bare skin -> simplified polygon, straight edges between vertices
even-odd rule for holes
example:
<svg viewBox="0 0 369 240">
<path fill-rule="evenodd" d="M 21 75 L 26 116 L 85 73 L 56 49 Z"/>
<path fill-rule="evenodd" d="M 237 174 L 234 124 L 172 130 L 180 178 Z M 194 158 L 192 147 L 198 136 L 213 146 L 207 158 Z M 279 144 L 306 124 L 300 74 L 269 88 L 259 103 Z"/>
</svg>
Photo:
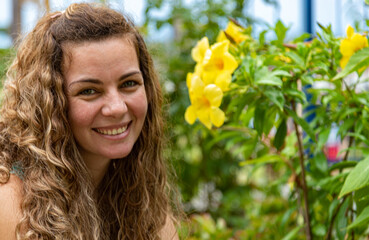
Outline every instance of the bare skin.
<svg viewBox="0 0 369 240">
<path fill-rule="evenodd" d="M 22 181 L 16 176 L 12 174 L 9 180 L 6 184 L 0 184 L 0 240 L 16 240 L 15 230 L 17 224 L 21 218 L 21 213 L 20 208 L 22 192 Z"/>
</svg>

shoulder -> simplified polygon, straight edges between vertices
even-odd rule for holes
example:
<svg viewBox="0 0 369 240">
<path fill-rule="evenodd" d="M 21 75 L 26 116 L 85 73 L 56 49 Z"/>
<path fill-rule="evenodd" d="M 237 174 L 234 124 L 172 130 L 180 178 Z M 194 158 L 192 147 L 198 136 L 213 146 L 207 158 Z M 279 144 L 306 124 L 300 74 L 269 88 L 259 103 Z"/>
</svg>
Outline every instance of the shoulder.
<svg viewBox="0 0 369 240">
<path fill-rule="evenodd" d="M 22 187 L 22 181 L 15 175 L 11 174 L 8 182 L 4 184 L 0 184 L 0 240 L 11 240 L 15 239 L 15 229 L 17 225 L 21 218 L 21 210 Z"/>
<path fill-rule="evenodd" d="M 160 233 L 160 239 L 165 240 L 177 240 L 179 239 L 177 230 L 175 226 L 174 221 L 172 217 L 168 215 L 166 219 L 166 222 Z"/>
</svg>

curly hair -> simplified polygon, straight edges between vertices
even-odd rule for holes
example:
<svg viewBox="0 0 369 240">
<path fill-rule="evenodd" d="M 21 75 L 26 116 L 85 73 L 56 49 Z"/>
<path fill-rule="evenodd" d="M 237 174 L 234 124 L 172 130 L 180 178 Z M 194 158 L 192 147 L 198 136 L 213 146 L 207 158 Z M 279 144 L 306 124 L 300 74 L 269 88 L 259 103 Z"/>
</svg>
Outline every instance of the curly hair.
<svg viewBox="0 0 369 240">
<path fill-rule="evenodd" d="M 17 56 L 9 68 L 3 92 L 3 100 L 0 112 L 0 183 L 6 183 L 9 178 L 10 170 L 14 164 L 20 164 L 23 172 L 23 196 L 21 208 L 23 216 L 16 229 L 17 239 L 157 239 L 170 211 L 169 196 L 170 188 L 167 182 L 167 167 L 162 155 L 163 141 L 162 95 L 159 82 L 153 64 L 142 37 L 129 19 L 120 13 L 101 5 L 85 4 L 72 4 L 65 11 L 48 14 L 39 20 L 35 28 L 23 39 L 18 47 Z M 68 122 L 68 103 L 65 93 L 62 69 L 66 54 L 63 46 L 67 43 L 79 43 L 87 41 L 100 41 L 117 36 L 130 38 L 134 44 L 143 78 L 148 102 L 148 110 L 142 131 L 131 152 L 123 161 L 114 160 L 98 187 L 94 187 L 86 166 L 81 157 Z"/>
</svg>

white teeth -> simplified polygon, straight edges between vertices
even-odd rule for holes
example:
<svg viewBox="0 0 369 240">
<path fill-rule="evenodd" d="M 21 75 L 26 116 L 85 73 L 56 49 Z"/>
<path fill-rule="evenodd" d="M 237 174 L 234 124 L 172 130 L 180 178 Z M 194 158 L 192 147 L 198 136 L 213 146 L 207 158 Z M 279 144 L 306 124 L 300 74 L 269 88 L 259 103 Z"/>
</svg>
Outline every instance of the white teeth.
<svg viewBox="0 0 369 240">
<path fill-rule="evenodd" d="M 127 126 L 124 127 L 118 128 L 119 129 L 108 130 L 96 129 L 97 131 L 98 132 L 102 134 L 109 135 L 117 135 L 123 133 L 125 130 L 126 132 Z"/>
</svg>

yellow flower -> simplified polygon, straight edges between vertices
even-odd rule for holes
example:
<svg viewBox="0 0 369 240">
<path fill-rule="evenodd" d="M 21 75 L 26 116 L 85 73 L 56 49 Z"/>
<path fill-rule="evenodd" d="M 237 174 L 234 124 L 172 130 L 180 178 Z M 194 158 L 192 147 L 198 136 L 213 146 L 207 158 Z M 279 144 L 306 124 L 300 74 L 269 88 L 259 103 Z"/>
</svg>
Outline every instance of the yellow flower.
<svg viewBox="0 0 369 240">
<path fill-rule="evenodd" d="M 292 61 L 290 58 L 281 54 L 281 55 L 276 56 L 275 55 L 274 60 L 279 61 L 281 61 L 287 63 L 291 63 Z"/>
<path fill-rule="evenodd" d="M 192 50 L 191 54 L 193 59 L 198 63 L 200 63 L 203 61 L 205 54 L 205 53 L 209 48 L 209 42 L 207 37 L 203 37 Z"/>
<path fill-rule="evenodd" d="M 358 33 L 354 33 L 354 29 L 350 26 L 348 26 L 347 31 L 346 29 L 347 37 L 342 40 L 340 44 L 340 51 L 342 55 L 342 57 L 340 61 L 340 65 L 342 69 L 346 66 L 350 58 L 354 53 L 363 48 L 368 47 L 368 41 L 366 37 Z"/>
<path fill-rule="evenodd" d="M 202 73 L 202 67 L 205 54 L 210 48 L 209 46 L 209 42 L 207 37 L 203 37 L 192 50 L 191 53 L 192 57 L 196 62 L 197 63 L 195 67 L 195 73 L 200 76 Z"/>
<path fill-rule="evenodd" d="M 205 84 L 214 84 L 218 86 L 222 91 L 226 91 L 229 89 L 229 85 L 231 81 L 231 76 L 232 74 L 238 66 L 238 64 L 234 57 L 228 52 L 229 45 L 229 41 L 227 40 L 215 44 L 211 46 L 211 48 L 206 51 L 203 61 L 202 68 L 202 74 L 201 76 Z"/>
<path fill-rule="evenodd" d="M 225 30 L 220 32 L 217 38 L 217 42 L 220 42 L 228 39 L 224 33 L 224 32 L 234 40 L 236 44 L 240 43 L 249 38 L 250 37 L 246 34 L 244 34 L 245 29 L 237 25 L 232 21 L 230 21 L 227 26 Z"/>
<path fill-rule="evenodd" d="M 211 129 L 212 125 L 219 127 L 223 124 L 225 119 L 225 115 L 223 111 L 219 107 L 221 103 L 223 96 L 223 92 L 219 87 L 214 84 L 205 85 L 198 75 L 189 73 L 187 77 L 187 84 L 189 89 L 191 104 L 187 109 L 185 113 L 185 119 L 189 124 L 193 124 L 197 118 L 209 129 Z"/>
</svg>

